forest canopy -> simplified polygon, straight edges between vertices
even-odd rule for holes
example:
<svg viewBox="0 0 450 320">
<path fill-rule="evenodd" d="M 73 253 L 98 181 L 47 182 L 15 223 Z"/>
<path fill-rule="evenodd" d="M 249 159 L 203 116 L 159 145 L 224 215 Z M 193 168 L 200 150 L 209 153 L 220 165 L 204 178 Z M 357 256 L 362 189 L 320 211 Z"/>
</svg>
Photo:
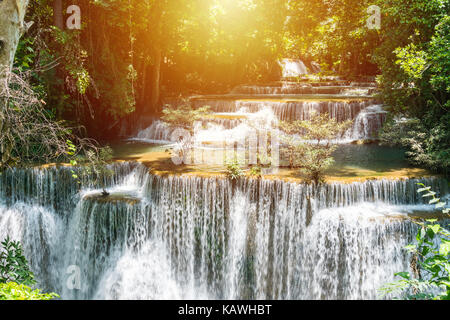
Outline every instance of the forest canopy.
<svg viewBox="0 0 450 320">
<path fill-rule="evenodd" d="M 386 139 L 409 148 L 415 155 L 416 162 L 441 170 L 447 170 L 449 155 L 449 54 L 449 0 L 386 1 L 382 0 L 321 0 L 317 1 L 295 0 L 57 0 L 43 0 L 29 2 L 25 21 L 32 22 L 18 44 L 14 66 L 20 72 L 29 72 L 33 89 L 45 103 L 47 111 L 54 119 L 65 120 L 72 126 L 84 125 L 89 136 L 102 139 L 117 136 L 122 120 L 160 114 L 162 108 L 161 97 L 198 93 L 227 92 L 237 84 L 274 81 L 280 78 L 279 60 L 283 58 L 301 59 L 311 71 L 315 62 L 321 66 L 321 74 L 333 74 L 352 79 L 362 76 L 376 76 L 381 92 L 380 97 L 390 110 L 392 119 L 388 124 L 385 137 L 389 137 L 389 133 L 409 130 L 394 123 L 394 118 L 403 117 L 419 121 L 411 132 L 420 132 L 419 136 L 409 136 L 401 141 Z M 369 29 L 368 21 L 374 13 L 373 6 L 379 9 L 379 26 Z M 80 28 L 68 28 L 68 23 L 73 23 L 77 12 Z M 79 8 L 79 12 L 65 9 L 72 6 Z"/>
</svg>

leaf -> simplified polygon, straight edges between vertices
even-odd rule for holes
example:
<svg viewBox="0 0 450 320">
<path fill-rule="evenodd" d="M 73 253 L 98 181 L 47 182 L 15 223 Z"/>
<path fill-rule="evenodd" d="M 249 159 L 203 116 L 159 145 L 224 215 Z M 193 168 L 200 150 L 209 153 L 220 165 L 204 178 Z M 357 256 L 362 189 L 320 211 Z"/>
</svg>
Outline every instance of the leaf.
<svg viewBox="0 0 450 320">
<path fill-rule="evenodd" d="M 398 276 L 404 279 L 409 280 L 410 280 L 410 276 L 409 272 L 399 272 L 394 274 L 396 275 L 394 276 Z"/>
<path fill-rule="evenodd" d="M 450 252 L 450 241 L 443 239 L 442 238 L 442 242 L 439 249 L 439 254 L 444 255 L 442 256 L 447 256 Z"/>
<path fill-rule="evenodd" d="M 426 246 L 424 248 L 423 246 L 422 253 L 421 251 L 422 256 L 426 256 L 430 251 L 430 248 Z"/>
<path fill-rule="evenodd" d="M 426 188 L 421 188 L 417 190 L 418 193 L 422 193 L 422 192 L 431 190 L 431 187 L 424 187 Z"/>
<path fill-rule="evenodd" d="M 437 224 L 435 225 L 429 226 L 430 229 L 434 231 L 433 232 L 436 234 L 439 233 L 439 232 L 441 228 L 441 226 Z"/>
<path fill-rule="evenodd" d="M 423 229 L 423 227 L 419 229 L 417 235 L 416 234 L 416 239 L 419 243 L 424 241 L 421 240 L 425 237 L 426 232 L 424 227 Z"/>
<path fill-rule="evenodd" d="M 432 197 L 436 195 L 436 192 L 430 191 L 430 192 L 422 196 L 423 198 L 428 197 Z"/>
<path fill-rule="evenodd" d="M 441 200 L 439 198 L 435 198 L 431 200 L 430 199 L 429 204 L 433 204 L 438 202 Z"/>
<path fill-rule="evenodd" d="M 436 209 L 442 208 L 446 205 L 444 204 L 446 203 L 440 202 L 438 203 L 437 203 L 435 207 L 438 208 Z"/>
</svg>

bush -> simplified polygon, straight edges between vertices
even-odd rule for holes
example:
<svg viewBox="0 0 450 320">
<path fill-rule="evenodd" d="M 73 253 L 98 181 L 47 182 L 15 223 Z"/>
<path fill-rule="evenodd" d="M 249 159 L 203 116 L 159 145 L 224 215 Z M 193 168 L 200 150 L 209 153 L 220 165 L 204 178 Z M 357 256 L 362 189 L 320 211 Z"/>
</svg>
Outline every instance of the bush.
<svg viewBox="0 0 450 320">
<path fill-rule="evenodd" d="M 45 294 L 47 293 L 42 293 L 37 289 L 34 290 L 27 286 L 23 284 L 19 284 L 15 282 L 10 282 L 6 283 L 0 283 L 0 300 L 51 300 L 60 296 L 54 293 Z"/>
<path fill-rule="evenodd" d="M 392 294 L 413 300 L 419 299 L 450 300 L 450 232 L 436 222 L 438 220 L 432 219 L 424 222 L 418 223 L 419 229 L 416 237 L 417 243 L 408 245 L 404 248 L 412 254 L 411 269 L 412 267 L 413 275 L 408 272 L 401 272 L 394 274 L 402 279 L 386 285 L 380 289 L 384 296 L 388 294 Z M 431 189 L 422 184 L 418 184 L 422 187 L 417 192 L 426 194 L 422 196 L 431 198 L 429 204 L 435 204 L 436 208 L 441 209 L 445 207 L 445 203 L 441 201 Z M 442 212 L 446 215 L 450 213 L 450 208 L 445 208 Z"/>
<path fill-rule="evenodd" d="M 8 236 L 3 242 L 1 242 L 3 249 L 0 253 L 0 283 L 15 282 L 27 285 L 35 285 L 34 275 L 30 269 L 28 265 L 28 261 L 24 256 L 22 247 L 20 242 L 11 241 Z"/>
<path fill-rule="evenodd" d="M 28 262 L 23 253 L 23 249 L 20 243 L 21 242 L 11 241 L 8 236 L 2 243 L 2 251 L 0 251 L 0 300 L 50 300 L 59 296 L 54 293 L 42 293 L 37 289 L 33 289 L 29 286 L 35 285 L 34 275 L 28 266 Z"/>
<path fill-rule="evenodd" d="M 236 157 L 231 161 L 227 162 L 226 167 L 226 173 L 229 179 L 230 178 L 232 180 L 236 180 L 243 176 L 243 172 L 240 166 L 240 164 Z"/>
<path fill-rule="evenodd" d="M 250 170 L 249 174 L 251 177 L 255 177 L 257 178 L 261 177 L 262 173 L 262 168 L 259 166 L 253 166 Z"/>
<path fill-rule="evenodd" d="M 450 132 L 449 127 L 450 115 L 445 115 L 438 121 L 434 121 L 434 128 L 428 129 L 424 119 L 412 118 L 399 121 L 390 120 L 384 126 L 380 134 L 380 139 L 382 144 L 393 146 L 401 146 L 405 148 L 408 159 L 412 164 L 425 167 L 434 171 L 440 171 L 447 172 L 450 168 Z"/>
<path fill-rule="evenodd" d="M 351 120 L 339 124 L 335 119 L 330 119 L 328 114 L 314 114 L 309 121 L 280 122 L 280 127 L 286 134 L 281 137 L 283 144 L 281 150 L 284 155 L 288 157 L 291 168 L 298 168 L 301 173 L 305 175 L 308 180 L 317 183 L 324 182 L 324 172 L 333 164 L 334 160 L 332 154 L 336 149 L 336 145 L 332 143 L 332 140 L 337 138 L 338 135 L 343 133 L 351 124 Z"/>
<path fill-rule="evenodd" d="M 79 127 L 69 128 L 66 123 L 56 120 L 52 114 L 44 108 L 44 103 L 28 82 L 27 74 L 18 73 L 0 70 L 0 77 L 4 78 L 6 86 L 0 91 L 0 170 L 4 167 L 64 161 L 69 161 L 77 156 L 86 156 L 89 151 L 93 160 L 97 157 L 100 149 L 94 140 L 76 136 L 73 132 L 83 129 Z"/>
<path fill-rule="evenodd" d="M 164 122 L 168 123 L 171 127 L 180 128 L 186 129 L 192 133 L 194 124 L 194 122 L 199 120 L 203 118 L 210 113 L 210 107 L 206 106 L 196 109 L 193 108 L 188 101 L 184 101 L 181 105 L 176 106 L 166 105 L 163 110 L 163 115 L 161 118 Z"/>
</svg>

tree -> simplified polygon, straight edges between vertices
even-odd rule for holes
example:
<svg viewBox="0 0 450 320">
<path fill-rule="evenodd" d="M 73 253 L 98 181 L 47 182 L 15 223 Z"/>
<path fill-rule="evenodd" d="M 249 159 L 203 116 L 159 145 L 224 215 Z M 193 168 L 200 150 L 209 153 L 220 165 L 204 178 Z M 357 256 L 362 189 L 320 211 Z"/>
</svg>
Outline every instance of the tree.
<svg viewBox="0 0 450 320">
<path fill-rule="evenodd" d="M 379 137 L 382 144 L 392 146 L 401 146 L 405 148 L 408 159 L 413 164 L 427 168 L 437 172 L 442 171 L 447 172 L 450 168 L 450 132 L 449 128 L 450 116 L 448 113 L 440 119 L 433 128 L 429 128 L 425 125 L 423 120 L 417 118 L 403 119 L 391 119 L 385 124 L 380 133 Z"/>
<path fill-rule="evenodd" d="M 53 17 L 54 25 L 61 30 L 63 30 L 64 26 L 63 17 L 63 5 L 62 0 L 53 0 Z"/>
<path fill-rule="evenodd" d="M 282 145 L 281 150 L 288 157 L 291 168 L 299 168 L 301 173 L 305 174 L 307 179 L 316 183 L 323 182 L 325 170 L 329 168 L 334 162 L 332 154 L 336 149 L 336 145 L 332 141 L 345 131 L 351 125 L 351 121 L 339 123 L 334 119 L 330 119 L 329 114 L 318 114 L 314 113 L 309 121 L 281 122 L 279 126 L 285 134 L 281 136 Z"/>
<path fill-rule="evenodd" d="M 448 47 L 450 43 L 450 18 L 448 14 L 450 7 L 450 1 L 432 0 L 420 0 L 409 2 L 389 0 L 379 0 L 378 4 L 384 13 L 382 27 L 382 43 L 373 51 L 373 59 L 378 65 L 383 73 L 377 78 L 381 91 L 380 96 L 393 116 L 383 130 L 385 139 L 390 144 L 397 142 L 407 148 L 413 162 L 432 169 L 445 172 L 449 171 L 450 139 L 449 110 L 450 106 L 450 69 Z M 407 121 L 395 121 L 394 118 L 407 118 Z M 408 132 L 406 136 L 397 136 L 402 132 Z M 410 131 L 411 124 L 415 127 Z"/>
<path fill-rule="evenodd" d="M 25 31 L 27 25 L 24 21 L 28 3 L 28 0 L 5 0 L 0 2 L 0 95 L 6 90 L 7 86 L 7 81 L 6 81 L 8 73 L 12 68 L 17 47 L 19 43 L 19 40 Z M 3 134 L 4 126 L 4 117 L 1 113 L 3 108 L 0 104 L 0 134 Z"/>
<path fill-rule="evenodd" d="M 193 108 L 188 101 L 183 101 L 185 102 L 181 104 L 176 106 L 166 105 L 163 110 L 163 116 L 160 118 L 174 128 L 181 128 L 187 130 L 191 133 L 193 133 L 194 125 L 195 122 L 205 118 L 210 112 L 210 107 L 206 106 L 196 109 Z"/>
<path fill-rule="evenodd" d="M 0 2 L 0 67 L 11 69 L 13 65 L 15 53 L 21 37 L 26 30 L 28 25 L 24 21 L 28 4 L 28 0 L 4 0 Z M 4 85 L 0 85 L 0 91 L 2 90 Z"/>
</svg>

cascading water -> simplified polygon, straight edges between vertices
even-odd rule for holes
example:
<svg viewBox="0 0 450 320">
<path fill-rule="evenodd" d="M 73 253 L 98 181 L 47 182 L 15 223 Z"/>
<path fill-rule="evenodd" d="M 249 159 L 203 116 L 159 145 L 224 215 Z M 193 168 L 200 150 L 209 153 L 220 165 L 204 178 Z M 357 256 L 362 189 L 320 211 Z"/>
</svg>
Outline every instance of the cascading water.
<svg viewBox="0 0 450 320">
<path fill-rule="evenodd" d="M 308 71 L 303 61 L 296 59 L 297 60 L 291 59 L 282 59 L 279 63 L 282 68 L 282 73 L 284 78 L 295 77 L 308 74 Z"/>
<path fill-rule="evenodd" d="M 234 113 L 245 107 L 249 112 L 257 112 L 267 108 L 271 108 L 278 118 L 283 121 L 294 120 L 309 120 L 312 112 L 328 113 L 333 118 L 339 121 L 350 120 L 354 119 L 365 108 L 374 103 L 369 100 L 339 101 L 288 101 L 254 100 L 216 100 L 212 101 L 206 100 L 194 100 L 193 104 L 195 108 L 206 106 L 210 106 L 214 112 L 227 113 Z"/>
<path fill-rule="evenodd" d="M 386 119 L 387 112 L 384 110 L 382 105 L 374 105 L 366 108 L 360 112 L 354 121 L 352 127 L 346 132 L 344 136 L 344 140 L 348 140 L 353 141 L 353 140 L 370 139 L 376 138 Z"/>
<path fill-rule="evenodd" d="M 341 102 L 336 101 L 316 102 L 262 102 L 236 101 L 236 112 L 216 113 L 216 118 L 201 121 L 201 128 L 195 132 L 196 145 L 201 145 L 204 141 L 208 142 L 215 141 L 220 143 L 226 140 L 234 141 L 232 137 L 241 138 L 251 131 L 253 127 L 248 123 L 254 123 L 256 118 L 264 118 L 264 124 L 258 127 L 268 129 L 279 120 L 310 120 L 314 113 L 329 114 L 330 118 L 335 119 L 340 122 L 348 120 L 354 120 L 352 127 L 345 132 L 342 138 L 335 141 L 345 143 L 365 139 L 372 139 L 376 137 L 386 118 L 386 114 L 381 105 L 371 105 L 369 101 Z M 148 128 L 139 132 L 134 139 L 154 143 L 168 144 L 176 141 L 171 136 L 173 130 L 161 121 L 156 121 Z"/>
<path fill-rule="evenodd" d="M 342 94 L 350 96 L 366 96 L 374 89 L 370 87 L 344 86 L 313 86 L 307 83 L 301 84 L 284 84 L 280 86 L 268 86 L 246 85 L 239 86 L 232 90 L 231 94 L 243 94 L 266 95 L 279 95 L 283 94 L 288 95 L 313 94 L 321 95 L 328 94 L 333 94 L 335 95 Z"/>
<path fill-rule="evenodd" d="M 21 241 L 41 289 L 59 293 L 63 299 L 376 299 L 380 286 L 393 280 L 395 272 L 408 270 L 410 258 L 402 248 L 414 239 L 416 228 L 407 216 L 434 215 L 433 206 L 425 205 L 417 192 L 417 182 L 423 182 L 445 197 L 448 193 L 448 182 L 440 178 L 377 180 L 344 184 L 337 183 L 318 186 L 261 179 L 242 179 L 234 182 L 219 177 L 173 176 L 152 175 L 144 165 L 135 163 L 116 163 L 110 167 L 113 174 L 101 177 L 79 174 L 81 181 L 73 180 L 71 168 L 10 169 L 0 174 L 0 240 L 8 236 Z M 230 95 L 193 97 L 189 100 L 194 108 L 209 106 L 215 113 L 199 121 L 195 126 L 193 141 L 196 148 L 217 149 L 226 141 L 231 143 L 239 141 L 255 128 L 273 130 L 278 120 L 310 120 L 313 113 L 327 114 L 338 121 L 354 120 L 353 126 L 336 142 L 345 143 L 361 139 L 374 139 L 386 118 L 386 112 L 368 96 L 375 88 L 374 82 L 356 83 L 331 77 L 302 83 L 301 75 L 308 74 L 302 61 L 284 60 L 285 77 L 297 77 L 298 82 L 282 81 L 266 85 L 246 85 L 237 87 Z M 160 144 L 174 144 L 173 128 L 156 119 L 147 129 L 141 131 L 131 139 Z M 179 97 L 164 101 L 173 104 L 184 103 Z M 104 188 L 110 195 L 101 194 Z"/>
<path fill-rule="evenodd" d="M 40 287 L 60 293 L 64 299 L 312 299 L 377 299 L 377 288 L 394 278 L 392 273 L 409 269 L 409 259 L 402 247 L 413 239 L 415 226 L 404 218 L 409 214 L 432 210 L 417 193 L 416 183 L 420 181 L 444 195 L 448 193 L 446 181 L 438 178 L 369 181 L 358 183 L 315 186 L 268 180 L 243 180 L 235 183 L 221 178 L 184 177 L 151 175 L 145 166 L 132 163 L 113 164 L 114 175 L 97 179 L 83 176 L 82 190 L 72 177 L 71 168 L 6 170 L 0 177 L 0 240 L 8 235 L 23 242 L 26 254 L 38 279 Z M 73 290 L 67 283 L 71 273 L 67 270 L 79 270 L 80 288 Z M 104 186 L 111 195 L 105 197 L 100 194 Z"/>
<path fill-rule="evenodd" d="M 386 119 L 386 113 L 372 96 L 376 89 L 376 84 L 373 79 L 360 79 L 364 82 L 354 82 L 336 77 L 326 77 L 308 74 L 308 70 L 303 62 L 297 59 L 283 59 L 278 62 L 283 70 L 283 80 L 261 84 L 245 84 L 237 86 L 228 94 L 197 96 L 193 96 L 185 100 L 175 97 L 164 98 L 164 103 L 175 105 L 182 104 L 188 101 L 193 108 L 209 106 L 214 113 L 206 119 L 202 119 L 202 126 L 216 135 L 226 136 L 230 130 L 240 127 L 246 123 L 249 115 L 270 109 L 277 119 L 283 121 L 310 120 L 314 113 L 327 114 L 333 119 L 339 122 L 354 120 L 353 127 L 339 137 L 335 141 L 339 143 L 350 143 L 355 140 L 376 139 L 379 130 Z M 148 142 L 167 142 L 172 131 L 160 121 L 156 121 L 148 128 L 138 133 L 137 138 Z M 236 118 L 237 113 L 245 116 Z M 238 132 L 246 131 L 241 127 Z"/>
<path fill-rule="evenodd" d="M 138 132 L 137 136 L 132 139 L 143 141 L 151 143 L 165 143 L 169 144 L 169 143 L 173 142 L 171 137 L 173 130 L 165 123 L 161 121 L 157 120 L 152 123 L 149 127 L 139 132 Z"/>
</svg>

